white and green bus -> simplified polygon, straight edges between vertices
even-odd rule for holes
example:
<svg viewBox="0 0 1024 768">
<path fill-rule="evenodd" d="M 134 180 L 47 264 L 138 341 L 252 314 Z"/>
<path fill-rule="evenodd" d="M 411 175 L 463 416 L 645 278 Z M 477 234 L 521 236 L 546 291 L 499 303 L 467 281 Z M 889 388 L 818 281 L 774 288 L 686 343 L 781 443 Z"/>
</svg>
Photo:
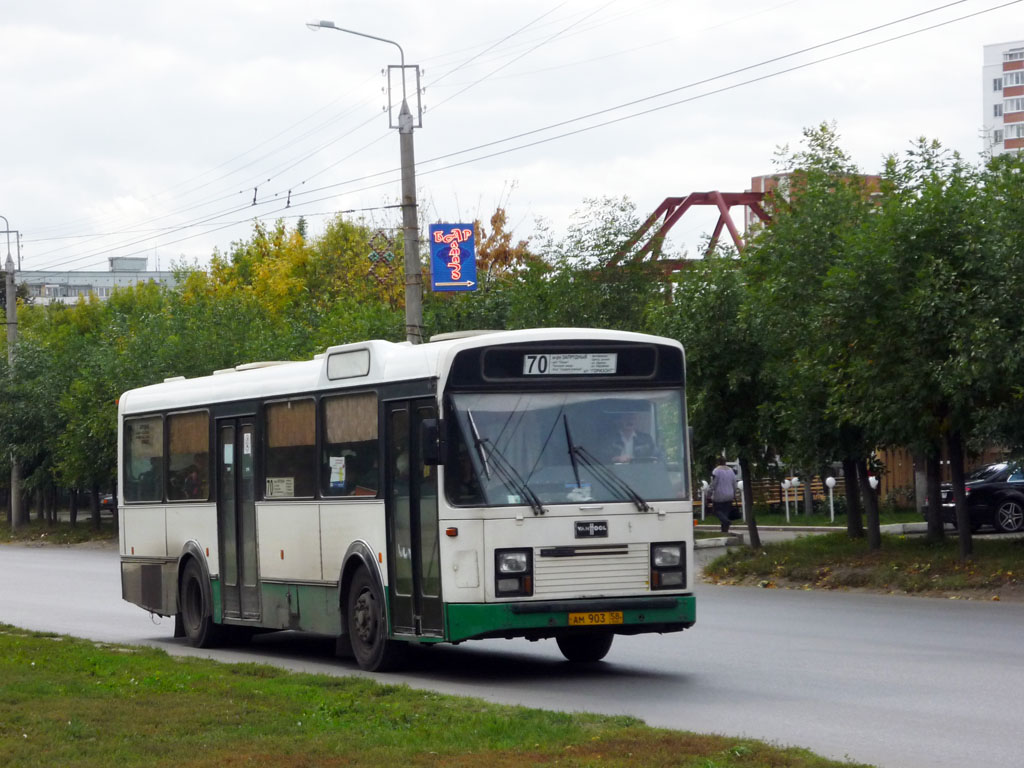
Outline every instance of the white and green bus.
<svg viewBox="0 0 1024 768">
<path fill-rule="evenodd" d="M 270 630 L 297 630 L 335 636 L 339 654 L 350 654 L 367 671 L 392 668 L 411 645 L 483 638 L 554 638 L 566 659 L 587 662 L 604 658 L 615 634 L 676 632 L 694 625 L 692 496 L 685 411 L 683 348 L 673 339 L 585 328 L 455 334 L 420 345 L 374 341 L 332 347 L 308 361 L 251 363 L 195 379 L 177 378 L 127 392 L 119 400 L 120 555 L 123 598 L 159 615 L 175 617 L 175 634 L 202 648 Z"/>
</svg>

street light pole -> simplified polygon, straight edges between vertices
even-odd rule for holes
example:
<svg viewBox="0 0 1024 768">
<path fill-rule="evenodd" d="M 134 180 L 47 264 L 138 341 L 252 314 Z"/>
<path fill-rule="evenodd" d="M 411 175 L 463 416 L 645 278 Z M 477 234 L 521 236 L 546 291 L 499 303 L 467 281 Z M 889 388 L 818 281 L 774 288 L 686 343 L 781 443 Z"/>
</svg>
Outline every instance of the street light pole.
<svg viewBox="0 0 1024 768">
<path fill-rule="evenodd" d="M 401 181 L 405 279 L 405 316 L 407 340 L 414 345 L 422 342 L 422 276 L 419 255 L 417 210 L 413 132 L 416 123 L 407 102 L 404 51 L 398 43 L 392 40 L 340 27 L 328 19 L 306 23 L 307 28 L 315 31 L 321 28 L 334 30 L 387 43 L 395 46 L 399 50 L 402 85 L 402 101 L 399 113 L 398 128 L 400 139 Z"/>
<path fill-rule="evenodd" d="M 15 265 L 10 252 L 10 226 L 6 217 L 0 216 L 4 219 L 8 245 L 5 265 L 6 281 L 6 333 L 9 374 L 13 376 L 14 349 L 17 338 L 17 317 L 15 271 Z M 21 522 L 20 487 L 20 466 L 12 451 L 11 457 L 10 498 L 9 507 L 11 515 L 11 524 L 12 530 L 17 530 Z"/>
</svg>

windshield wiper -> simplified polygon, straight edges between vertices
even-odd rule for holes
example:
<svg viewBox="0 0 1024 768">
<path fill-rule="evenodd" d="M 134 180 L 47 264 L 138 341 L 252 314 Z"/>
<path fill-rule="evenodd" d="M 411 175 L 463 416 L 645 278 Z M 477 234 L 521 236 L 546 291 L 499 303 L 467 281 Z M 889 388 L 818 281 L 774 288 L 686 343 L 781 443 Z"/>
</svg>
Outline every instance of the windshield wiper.
<svg viewBox="0 0 1024 768">
<path fill-rule="evenodd" d="M 491 475 L 489 466 L 488 457 L 484 446 L 484 442 L 481 437 L 471 410 L 467 410 L 467 414 L 474 440 L 474 446 L 477 452 L 484 470 L 485 476 L 489 479 Z"/>
<path fill-rule="evenodd" d="M 522 498 L 526 499 L 535 515 L 543 515 L 546 511 L 539 498 L 514 467 L 494 445 L 492 441 L 481 436 L 471 410 L 467 410 L 467 415 L 473 436 L 474 444 L 484 470 L 485 475 L 489 480 L 491 476 L 492 464 L 494 472 L 509 491 Z"/>
<path fill-rule="evenodd" d="M 525 498 L 535 515 L 543 515 L 546 511 L 540 499 L 518 472 L 512 463 L 507 460 L 488 438 L 481 438 L 481 443 L 488 446 L 495 473 L 507 488 L 521 498 Z"/>
<path fill-rule="evenodd" d="M 623 495 L 636 505 L 638 510 L 644 512 L 653 511 L 650 506 L 628 483 L 582 446 L 575 446 L 571 448 L 571 452 L 580 458 L 589 469 L 612 491 Z"/>
<path fill-rule="evenodd" d="M 579 471 L 578 462 L 576 455 L 576 447 L 572 438 L 567 418 L 567 414 L 563 414 L 563 423 L 572 467 L 577 488 L 582 488 Z"/>
</svg>

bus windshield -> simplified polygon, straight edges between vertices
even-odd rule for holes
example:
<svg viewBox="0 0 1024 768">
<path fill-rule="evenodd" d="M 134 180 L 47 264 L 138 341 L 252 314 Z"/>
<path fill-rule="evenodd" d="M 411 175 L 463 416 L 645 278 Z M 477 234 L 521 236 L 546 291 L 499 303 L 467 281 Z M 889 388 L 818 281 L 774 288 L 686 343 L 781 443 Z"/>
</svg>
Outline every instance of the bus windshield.
<svg viewBox="0 0 1024 768">
<path fill-rule="evenodd" d="M 645 509 L 645 501 L 689 499 L 684 447 L 681 393 L 677 390 L 614 392 L 454 394 L 451 398 L 452 424 L 450 460 L 446 473 L 446 492 L 452 504 L 467 506 L 497 506 L 627 501 Z"/>
</svg>

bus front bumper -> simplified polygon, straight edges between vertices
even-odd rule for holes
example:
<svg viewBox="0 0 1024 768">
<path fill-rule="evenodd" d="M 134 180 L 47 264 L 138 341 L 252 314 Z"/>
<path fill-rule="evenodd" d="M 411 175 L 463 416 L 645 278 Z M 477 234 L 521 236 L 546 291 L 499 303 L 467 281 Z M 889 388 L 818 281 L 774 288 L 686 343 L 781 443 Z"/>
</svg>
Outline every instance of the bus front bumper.
<svg viewBox="0 0 1024 768">
<path fill-rule="evenodd" d="M 691 595 L 661 595 L 647 597 L 613 598 L 495 603 L 450 603 L 446 605 L 447 641 L 460 642 L 468 639 L 524 637 L 530 639 L 550 638 L 568 631 L 609 631 L 615 634 L 634 634 L 676 632 L 691 627 L 695 622 L 695 597 Z"/>
</svg>

